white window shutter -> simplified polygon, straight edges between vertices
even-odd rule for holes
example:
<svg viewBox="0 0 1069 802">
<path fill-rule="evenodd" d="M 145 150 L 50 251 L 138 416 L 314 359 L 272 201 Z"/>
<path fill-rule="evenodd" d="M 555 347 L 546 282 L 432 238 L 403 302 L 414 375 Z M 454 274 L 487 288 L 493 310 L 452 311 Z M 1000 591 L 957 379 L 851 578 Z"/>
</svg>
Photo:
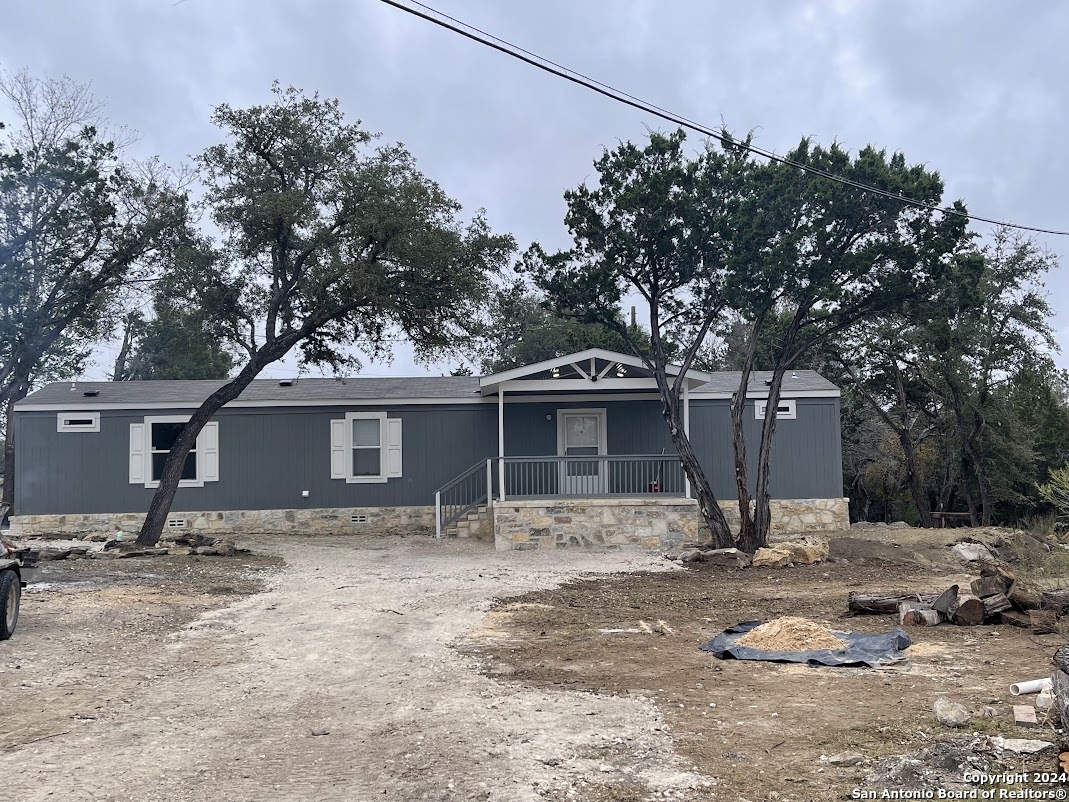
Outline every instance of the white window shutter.
<svg viewBox="0 0 1069 802">
<path fill-rule="evenodd" d="M 402 420 L 398 418 L 386 418 L 386 425 L 387 432 L 386 439 L 386 477 L 400 477 L 402 473 Z"/>
<path fill-rule="evenodd" d="M 129 482 L 135 484 L 144 484 L 146 480 L 145 437 L 145 424 L 141 423 L 130 424 L 129 457 Z"/>
<path fill-rule="evenodd" d="M 346 479 L 349 474 L 348 466 L 349 462 L 348 455 L 350 447 L 349 440 L 347 436 L 347 421 L 343 419 L 330 420 L 330 431 L 331 479 Z"/>
<path fill-rule="evenodd" d="M 200 462 L 198 475 L 202 481 L 219 481 L 218 422 L 208 422 L 204 427 L 198 437 L 197 449 Z"/>
</svg>

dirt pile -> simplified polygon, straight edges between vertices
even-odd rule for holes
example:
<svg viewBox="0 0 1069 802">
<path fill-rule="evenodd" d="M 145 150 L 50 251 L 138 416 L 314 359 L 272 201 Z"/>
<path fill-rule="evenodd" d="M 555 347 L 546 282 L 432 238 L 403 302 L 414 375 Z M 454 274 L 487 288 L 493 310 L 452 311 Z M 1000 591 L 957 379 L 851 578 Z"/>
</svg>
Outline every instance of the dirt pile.
<svg viewBox="0 0 1069 802">
<path fill-rule="evenodd" d="M 735 642 L 739 645 L 766 651 L 808 651 L 824 649 L 843 649 L 848 646 L 845 641 L 831 634 L 828 630 L 816 623 L 800 617 L 787 616 L 768 621 L 742 636 Z"/>
</svg>

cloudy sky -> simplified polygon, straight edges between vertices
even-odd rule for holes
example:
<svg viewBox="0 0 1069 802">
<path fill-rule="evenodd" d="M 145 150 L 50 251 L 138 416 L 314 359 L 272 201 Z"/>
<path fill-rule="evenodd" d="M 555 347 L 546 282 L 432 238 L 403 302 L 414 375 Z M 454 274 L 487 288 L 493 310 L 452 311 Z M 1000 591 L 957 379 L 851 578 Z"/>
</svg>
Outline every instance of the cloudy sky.
<svg viewBox="0 0 1069 802">
<path fill-rule="evenodd" d="M 741 132 L 754 128 L 759 146 L 782 152 L 807 134 L 824 143 L 836 139 L 852 150 L 873 143 L 939 170 L 948 184 L 948 199 L 964 198 L 974 213 L 1046 228 L 1069 229 L 1069 111 L 1064 80 L 1069 74 L 1069 4 L 1052 0 L 1023 4 L 886 0 L 746 3 L 707 0 L 433 0 L 428 4 L 510 41 L 689 118 Z M 563 191 L 592 176 L 592 159 L 621 139 L 640 139 L 658 120 L 543 73 L 373 0 L 2 0 L 0 67 L 88 81 L 108 102 L 111 119 L 141 133 L 134 150 L 177 164 L 219 138 L 208 119 L 213 105 L 264 103 L 273 79 L 340 98 L 346 111 L 388 140 L 405 142 L 428 173 L 471 210 L 485 207 L 494 229 L 512 232 L 521 245 L 565 246 Z M 1061 270 L 1048 283 L 1061 345 L 1069 351 L 1069 281 Z M 442 373 L 446 366 L 416 366 L 402 348 L 392 365 L 367 365 L 368 374 Z M 1069 237 L 1037 236 L 1069 266 Z M 281 365 L 271 375 L 294 372 Z"/>
</svg>

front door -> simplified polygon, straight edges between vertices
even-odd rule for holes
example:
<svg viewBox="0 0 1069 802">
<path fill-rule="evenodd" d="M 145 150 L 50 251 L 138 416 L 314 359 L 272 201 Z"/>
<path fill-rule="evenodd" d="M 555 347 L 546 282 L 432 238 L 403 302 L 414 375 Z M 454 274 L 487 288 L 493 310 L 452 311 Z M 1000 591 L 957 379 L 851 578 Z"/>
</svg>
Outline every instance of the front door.
<svg viewBox="0 0 1069 802">
<path fill-rule="evenodd" d="M 604 409 L 574 409 L 570 410 L 558 410 L 558 455 L 566 457 L 594 457 L 606 454 L 606 418 Z M 564 460 L 560 469 L 561 494 L 570 496 L 601 495 L 607 491 L 607 464 L 601 460 Z"/>
</svg>

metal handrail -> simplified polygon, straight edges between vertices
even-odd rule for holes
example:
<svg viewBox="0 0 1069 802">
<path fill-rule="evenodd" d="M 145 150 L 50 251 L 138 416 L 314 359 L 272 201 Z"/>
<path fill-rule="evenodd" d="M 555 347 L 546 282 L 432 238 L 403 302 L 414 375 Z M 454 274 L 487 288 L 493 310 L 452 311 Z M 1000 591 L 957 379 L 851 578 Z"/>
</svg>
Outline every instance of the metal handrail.
<svg viewBox="0 0 1069 802">
<path fill-rule="evenodd" d="M 688 496 L 687 480 L 678 455 L 616 455 L 509 457 L 499 458 L 503 461 L 504 486 L 500 490 L 500 498 L 630 497 L 637 496 Z"/>
<path fill-rule="evenodd" d="M 440 488 L 435 493 L 436 538 L 440 538 L 443 530 L 480 505 L 488 501 L 492 492 L 490 459 L 481 460 Z"/>
</svg>

